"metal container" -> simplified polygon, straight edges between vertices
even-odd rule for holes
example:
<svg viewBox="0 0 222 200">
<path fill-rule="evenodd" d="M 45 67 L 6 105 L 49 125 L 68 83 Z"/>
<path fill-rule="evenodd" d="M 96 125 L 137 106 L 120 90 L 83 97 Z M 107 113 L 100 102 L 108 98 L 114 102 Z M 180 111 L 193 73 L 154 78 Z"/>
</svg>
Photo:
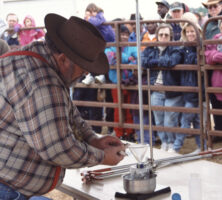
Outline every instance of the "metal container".
<svg viewBox="0 0 222 200">
<path fill-rule="evenodd" d="M 132 177 L 130 173 L 123 176 L 123 184 L 124 188 L 127 193 L 136 194 L 147 194 L 153 192 L 155 192 L 154 191 L 156 187 L 156 174 L 147 174 L 149 175 L 142 177 L 144 178 L 136 178 Z"/>
</svg>

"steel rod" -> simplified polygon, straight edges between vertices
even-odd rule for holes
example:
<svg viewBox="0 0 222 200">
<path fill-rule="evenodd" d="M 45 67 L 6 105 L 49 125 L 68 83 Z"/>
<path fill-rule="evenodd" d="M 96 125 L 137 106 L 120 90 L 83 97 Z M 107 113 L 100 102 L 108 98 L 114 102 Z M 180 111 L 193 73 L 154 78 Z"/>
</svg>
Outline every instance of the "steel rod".
<svg viewBox="0 0 222 200">
<path fill-rule="evenodd" d="M 193 154 L 188 154 L 180 156 L 180 155 L 178 156 L 170 157 L 162 159 L 159 159 L 154 162 L 156 163 L 163 162 L 171 160 L 179 159 L 183 158 L 192 157 L 199 155 L 213 154 L 214 153 L 222 152 L 222 148 L 218 149 L 202 152 Z"/>
<path fill-rule="evenodd" d="M 139 103 L 139 110 L 140 128 L 140 141 L 143 145 L 144 143 L 144 131 L 143 114 L 143 102 L 142 85 L 142 78 L 141 61 L 141 53 L 140 46 L 141 48 L 140 33 L 140 21 L 138 0 L 136 0 L 136 29 L 137 47 L 137 57 L 138 75 L 138 85 Z"/>
<path fill-rule="evenodd" d="M 106 168 L 99 169 L 86 171 L 87 172 L 82 172 L 81 174 L 87 173 L 90 172 L 104 172 L 109 171 L 116 170 L 124 168 L 130 168 L 128 167 L 138 164 L 136 163 L 131 163 L 133 164 L 128 164 L 114 167 Z"/>
<path fill-rule="evenodd" d="M 213 150 L 210 151 L 202 152 L 194 154 L 191 154 L 180 156 L 171 157 L 157 160 L 153 162 L 152 168 L 156 170 L 161 168 L 169 166 L 174 164 L 186 162 L 204 158 L 209 158 L 215 156 L 222 155 L 222 148 Z M 132 163 L 134 164 L 127 164 L 125 165 L 108 168 L 101 169 L 84 172 L 83 172 L 80 174 L 84 177 L 81 179 L 85 182 L 88 182 L 94 180 L 100 180 L 113 177 L 119 176 L 124 174 L 129 171 L 130 166 L 136 165 L 136 163 Z M 148 160 L 147 164 L 151 164 Z"/>
<path fill-rule="evenodd" d="M 148 113 L 149 121 L 149 136 L 150 150 L 150 154 L 151 164 L 152 166 L 154 161 L 153 156 L 153 147 L 152 132 L 153 132 L 152 129 L 152 120 L 151 105 L 151 96 L 150 81 L 150 69 L 147 69 L 147 76 L 148 92 L 148 105 L 149 109 Z"/>
</svg>

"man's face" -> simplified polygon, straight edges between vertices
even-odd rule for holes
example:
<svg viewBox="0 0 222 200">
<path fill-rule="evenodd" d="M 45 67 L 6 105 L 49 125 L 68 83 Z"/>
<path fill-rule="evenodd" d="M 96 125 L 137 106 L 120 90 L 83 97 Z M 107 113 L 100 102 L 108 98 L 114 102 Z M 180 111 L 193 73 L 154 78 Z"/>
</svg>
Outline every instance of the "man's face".
<svg viewBox="0 0 222 200">
<path fill-rule="evenodd" d="M 154 34 L 156 30 L 157 26 L 157 24 L 155 23 L 147 23 L 147 29 L 150 34 Z"/>
<path fill-rule="evenodd" d="M 162 4 L 158 4 L 157 9 L 157 11 L 161 18 L 164 18 L 169 9 L 164 5 Z"/>
<path fill-rule="evenodd" d="M 177 9 L 179 10 L 175 10 L 171 11 L 171 15 L 173 19 L 180 19 L 182 17 L 183 13 L 183 9 Z"/>
<path fill-rule="evenodd" d="M 215 4 L 208 6 L 208 13 L 213 17 L 214 17 L 218 16 L 221 11 L 221 9 L 222 9 L 220 4 Z"/>
<path fill-rule="evenodd" d="M 67 86 L 69 86 L 78 79 L 86 73 L 86 70 L 85 70 L 76 64 L 74 63 L 67 57 L 62 53 L 60 54 L 54 54 L 55 58 L 57 62 L 60 73 L 63 78 L 63 79 Z"/>
<path fill-rule="evenodd" d="M 18 23 L 18 19 L 16 15 L 8 15 L 7 19 L 8 27 L 10 28 L 14 28 L 14 26 Z"/>
<path fill-rule="evenodd" d="M 158 32 L 158 41 L 162 42 L 166 42 L 170 41 L 170 30 L 167 26 L 166 28 L 161 28 Z"/>
</svg>

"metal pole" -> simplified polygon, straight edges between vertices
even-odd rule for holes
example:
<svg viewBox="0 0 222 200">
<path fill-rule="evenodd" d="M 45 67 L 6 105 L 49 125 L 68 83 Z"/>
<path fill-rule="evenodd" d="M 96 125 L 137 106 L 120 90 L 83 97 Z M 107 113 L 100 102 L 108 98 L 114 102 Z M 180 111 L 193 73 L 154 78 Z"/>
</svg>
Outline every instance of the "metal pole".
<svg viewBox="0 0 222 200">
<path fill-rule="evenodd" d="M 149 137 L 150 141 L 149 139 L 150 145 L 150 155 L 151 163 L 153 166 L 153 144 L 152 131 L 153 133 L 152 128 L 152 118 L 151 103 L 151 96 L 150 81 L 150 70 L 148 67 L 147 71 L 147 75 L 148 91 L 148 99 L 149 115 L 148 113 L 149 119 Z"/>
<path fill-rule="evenodd" d="M 138 84 L 139 102 L 139 110 L 140 128 L 140 133 L 141 143 L 144 144 L 144 135 L 143 112 L 143 106 L 142 89 L 142 78 L 141 61 L 140 44 L 140 22 L 139 11 L 138 0 L 136 0 L 136 29 L 137 47 L 137 53 L 138 57 L 137 61 L 138 71 Z"/>
</svg>

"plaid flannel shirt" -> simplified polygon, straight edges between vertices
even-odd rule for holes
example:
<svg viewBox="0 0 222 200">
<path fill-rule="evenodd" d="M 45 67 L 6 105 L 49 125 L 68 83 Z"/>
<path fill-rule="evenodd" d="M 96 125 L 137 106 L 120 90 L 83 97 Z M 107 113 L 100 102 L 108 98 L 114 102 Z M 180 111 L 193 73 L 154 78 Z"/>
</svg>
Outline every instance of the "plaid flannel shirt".
<svg viewBox="0 0 222 200">
<path fill-rule="evenodd" d="M 44 42 L 35 42 L 21 49 L 23 50 L 36 52 L 47 60 L 48 64 L 38 59 L 31 56 L 12 56 L 0 59 L 0 156 L 0 179 L 6 182 L 13 188 L 27 196 L 43 194 L 49 191 L 52 184 L 56 169 L 56 166 L 61 166 L 62 168 L 57 186 L 61 184 L 65 173 L 65 168 L 77 168 L 99 164 L 103 160 L 104 152 L 87 144 L 89 140 L 96 136 L 92 129 L 81 117 L 76 107 L 70 99 L 68 89 L 59 75 L 56 63 L 50 51 Z M 81 136 L 81 142 L 76 136 Z"/>
</svg>

